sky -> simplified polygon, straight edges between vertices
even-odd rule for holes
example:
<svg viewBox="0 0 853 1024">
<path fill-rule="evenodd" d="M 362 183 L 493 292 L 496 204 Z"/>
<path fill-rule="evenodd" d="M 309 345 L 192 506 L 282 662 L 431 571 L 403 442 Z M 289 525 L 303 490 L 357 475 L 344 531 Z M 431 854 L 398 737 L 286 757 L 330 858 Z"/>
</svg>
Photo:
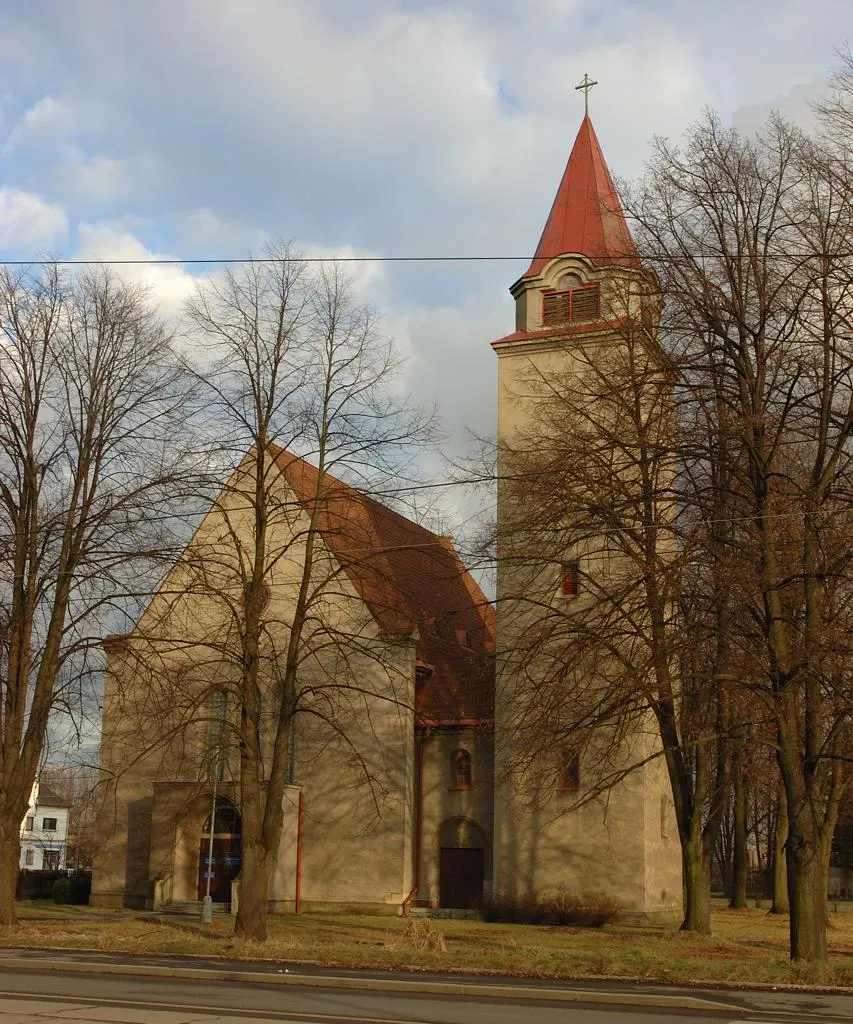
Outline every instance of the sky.
<svg viewBox="0 0 853 1024">
<path fill-rule="evenodd" d="M 727 122 L 752 130 L 773 108 L 807 121 L 809 100 L 821 94 L 853 25 L 851 0 L 350 0 L 0 0 L 0 261 L 54 254 L 77 259 L 242 258 L 270 241 L 290 240 L 307 255 L 493 257 L 481 262 L 366 263 L 353 266 L 359 293 L 382 313 L 384 329 L 408 357 L 407 383 L 420 400 L 438 401 L 448 452 L 464 451 L 469 430 L 485 436 L 494 432 L 497 364 L 489 342 L 514 328 L 509 288 L 535 248 L 583 112 L 582 96 L 573 88 L 587 71 L 599 84 L 590 95 L 590 112 L 613 175 L 627 181 L 641 173 L 654 135 L 676 138 L 709 106 Z M 175 317 L 204 264 L 123 269 L 123 274 L 148 280 L 165 317 Z M 467 518 L 462 499 L 450 512 Z"/>
</svg>

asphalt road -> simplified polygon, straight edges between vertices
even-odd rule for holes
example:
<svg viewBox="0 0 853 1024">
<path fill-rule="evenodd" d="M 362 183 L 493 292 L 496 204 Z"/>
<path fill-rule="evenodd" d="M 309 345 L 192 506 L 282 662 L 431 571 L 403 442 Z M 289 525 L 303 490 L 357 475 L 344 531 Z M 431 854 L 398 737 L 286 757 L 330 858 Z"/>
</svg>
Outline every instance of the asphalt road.
<svg viewBox="0 0 853 1024">
<path fill-rule="evenodd" d="M 121 1021 L 147 1024 L 181 1024 L 211 1015 L 211 1023 L 248 1019 L 339 1024 L 374 1021 L 419 1024 L 517 1024 L 616 1024 L 623 1021 L 661 1021 L 667 1024 L 694 1024 L 698 1021 L 720 1024 L 751 1019 L 742 1017 L 697 1015 L 653 1009 L 637 1013 L 623 1007 L 550 1006 L 479 1000 L 328 991 L 317 989 L 283 990 L 271 987 L 141 979 L 111 979 L 71 978 L 56 975 L 32 977 L 40 992 L 30 1000 L 20 998 L 18 985 L 27 979 L 18 978 L 12 987 L 0 976 L 0 1023 L 5 1024 L 56 1020 Z M 55 1001 L 44 996 L 57 994 L 65 998 Z"/>
<path fill-rule="evenodd" d="M 853 1022 L 853 1000 L 846 997 L 778 997 L 760 1007 L 740 993 L 682 991 L 692 1009 L 660 1005 L 680 990 L 598 986 L 561 986 L 561 992 L 581 1001 L 552 1003 L 541 986 L 533 999 L 537 986 L 521 985 L 497 999 L 478 992 L 479 984 L 467 985 L 464 996 L 429 991 L 429 981 L 420 992 L 407 991 L 412 982 L 401 981 L 397 990 L 388 990 L 389 975 L 307 975 L 296 984 L 277 983 L 270 975 L 279 971 L 267 965 L 267 975 L 256 973 L 253 981 L 104 973 L 122 968 L 115 959 L 88 960 L 86 973 L 63 973 L 71 965 L 57 958 L 48 971 L 32 961 L 24 970 L 11 959 L 12 951 L 0 953 L 0 1024 L 52 1024 L 56 1021 L 92 1021 L 128 1024 L 233 1024 L 237 1021 L 270 1020 L 327 1024 L 355 1024 L 361 1022 L 416 1024 L 625 1024 L 660 1021 L 664 1024 L 775 1024 Z M 372 977 L 385 991 L 348 987 L 356 980 L 368 985 Z M 487 984 L 513 985 L 505 979 L 488 979 Z M 620 1005 L 607 1004 L 607 998 L 622 1000 Z M 142 962 L 136 966 L 143 971 L 153 967 Z M 329 987 L 333 980 L 341 987 Z"/>
</svg>

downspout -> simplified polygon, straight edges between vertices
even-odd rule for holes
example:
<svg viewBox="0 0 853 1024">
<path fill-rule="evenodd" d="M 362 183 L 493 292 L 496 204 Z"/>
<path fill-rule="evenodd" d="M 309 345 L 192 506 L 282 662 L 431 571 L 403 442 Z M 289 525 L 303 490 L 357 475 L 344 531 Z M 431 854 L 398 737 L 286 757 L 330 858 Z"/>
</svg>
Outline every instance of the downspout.
<svg viewBox="0 0 853 1024">
<path fill-rule="evenodd" d="M 301 886 L 302 854 L 303 821 L 304 799 L 304 791 L 300 788 L 298 800 L 298 816 L 297 831 L 295 893 L 294 910 L 295 914 L 299 914 L 301 905 Z"/>
<path fill-rule="evenodd" d="M 423 776 L 424 748 L 428 735 L 428 731 L 418 740 L 417 777 L 415 793 L 415 824 L 414 837 L 415 849 L 414 872 L 414 883 L 412 888 L 401 904 L 401 913 L 402 917 L 408 917 L 410 904 L 415 894 L 419 889 L 420 883 L 422 813 Z"/>
</svg>

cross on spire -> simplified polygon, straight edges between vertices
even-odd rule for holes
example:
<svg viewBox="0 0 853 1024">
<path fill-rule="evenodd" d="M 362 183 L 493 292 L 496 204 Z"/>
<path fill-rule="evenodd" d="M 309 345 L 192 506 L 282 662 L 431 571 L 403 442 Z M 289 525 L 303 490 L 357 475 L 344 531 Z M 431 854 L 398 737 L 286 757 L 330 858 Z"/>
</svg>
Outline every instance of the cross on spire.
<svg viewBox="0 0 853 1024">
<path fill-rule="evenodd" d="M 575 91 L 580 90 L 584 92 L 585 117 L 588 114 L 588 95 L 592 87 L 596 86 L 599 82 L 589 79 L 588 73 L 585 73 L 581 83 L 575 86 Z"/>
</svg>

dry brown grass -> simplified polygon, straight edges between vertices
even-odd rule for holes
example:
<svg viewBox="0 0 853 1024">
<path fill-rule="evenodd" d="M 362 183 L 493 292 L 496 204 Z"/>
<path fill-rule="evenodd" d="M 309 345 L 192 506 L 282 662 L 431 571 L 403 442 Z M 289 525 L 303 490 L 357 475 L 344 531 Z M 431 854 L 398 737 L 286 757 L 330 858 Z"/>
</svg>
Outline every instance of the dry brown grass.
<svg viewBox="0 0 853 1024">
<path fill-rule="evenodd" d="M 706 938 L 669 929 L 631 929 L 613 925 L 598 929 L 496 924 L 463 920 L 439 920 L 425 924 L 388 917 L 316 915 L 271 918 L 269 941 L 263 946 L 233 939 L 231 919 L 218 917 L 208 928 L 191 919 L 142 917 L 120 912 L 106 917 L 78 908 L 23 909 L 21 923 L 0 933 L 0 944 L 9 947 L 52 947 L 97 949 L 113 953 L 214 955 L 240 959 L 266 959 L 391 969 L 483 972 L 547 978 L 617 977 L 659 982 L 725 982 L 853 986 L 853 913 L 831 914 L 829 938 L 831 955 L 828 965 L 818 968 L 790 963 L 787 954 L 787 918 L 770 916 L 765 910 L 715 910 L 713 917 L 714 936 Z"/>
</svg>

